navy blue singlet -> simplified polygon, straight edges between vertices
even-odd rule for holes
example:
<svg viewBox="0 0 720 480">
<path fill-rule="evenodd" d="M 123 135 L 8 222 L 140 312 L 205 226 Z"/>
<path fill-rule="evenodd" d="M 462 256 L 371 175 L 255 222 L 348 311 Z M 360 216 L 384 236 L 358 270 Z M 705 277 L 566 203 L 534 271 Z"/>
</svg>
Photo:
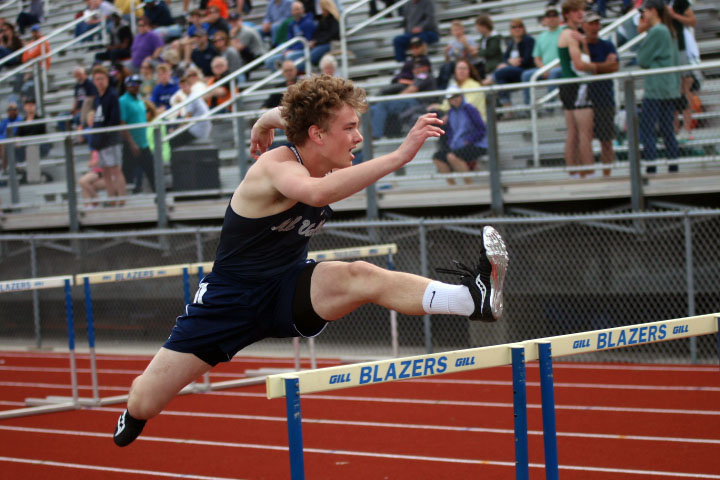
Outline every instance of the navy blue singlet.
<svg viewBox="0 0 720 480">
<path fill-rule="evenodd" d="M 259 218 L 248 218 L 240 216 L 228 205 L 225 215 L 219 243 L 213 268 L 213 272 L 225 277 L 239 280 L 253 278 L 267 278 L 281 273 L 307 257 L 309 240 L 314 233 L 320 230 L 325 222 L 333 214 L 330 206 L 314 207 L 298 202 L 288 210 L 270 216 Z M 288 146 L 302 165 L 302 160 L 294 144 Z"/>
</svg>

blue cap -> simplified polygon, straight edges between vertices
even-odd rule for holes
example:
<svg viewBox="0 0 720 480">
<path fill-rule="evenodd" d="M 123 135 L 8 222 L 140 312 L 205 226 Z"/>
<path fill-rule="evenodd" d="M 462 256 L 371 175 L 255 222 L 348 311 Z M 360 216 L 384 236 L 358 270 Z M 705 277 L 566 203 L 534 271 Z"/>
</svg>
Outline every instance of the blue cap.
<svg viewBox="0 0 720 480">
<path fill-rule="evenodd" d="M 39 31 L 41 28 L 40 24 L 35 24 L 30 27 L 30 31 Z"/>
<path fill-rule="evenodd" d="M 126 86 L 138 85 L 136 86 L 138 86 L 142 84 L 142 80 L 140 76 L 138 74 L 134 74 L 127 77 L 126 77 L 124 82 Z"/>
</svg>

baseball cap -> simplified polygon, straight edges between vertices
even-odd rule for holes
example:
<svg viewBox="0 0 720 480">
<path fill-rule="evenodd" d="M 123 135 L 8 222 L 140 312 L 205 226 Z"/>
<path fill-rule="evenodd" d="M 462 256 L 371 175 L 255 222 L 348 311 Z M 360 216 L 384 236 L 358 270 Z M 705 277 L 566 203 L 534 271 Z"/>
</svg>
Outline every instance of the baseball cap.
<svg viewBox="0 0 720 480">
<path fill-rule="evenodd" d="M 35 24 L 30 27 L 30 31 L 40 31 L 41 27 L 39 24 Z"/>
<path fill-rule="evenodd" d="M 432 65 L 431 64 L 429 60 L 426 56 L 419 56 L 421 57 L 416 57 L 413 61 L 413 67 L 429 67 Z"/>
<path fill-rule="evenodd" d="M 589 11 L 584 14 L 583 21 L 589 23 L 597 21 L 600 21 L 602 17 L 596 12 L 594 11 Z"/>
<path fill-rule="evenodd" d="M 663 11 L 666 5 L 663 0 L 645 0 L 643 3 L 642 8 L 645 9 L 653 8 L 659 11 Z"/>
<path fill-rule="evenodd" d="M 412 37 L 409 44 L 412 45 L 419 45 L 424 44 L 424 42 L 420 37 L 414 36 L 416 37 Z"/>
<path fill-rule="evenodd" d="M 446 100 L 459 95 L 461 96 L 463 95 L 462 90 L 458 87 L 454 85 L 450 87 L 449 87 L 445 96 Z"/>
<path fill-rule="evenodd" d="M 142 84 L 142 80 L 138 74 L 134 74 L 127 77 L 126 77 L 124 82 L 126 86 L 131 86 L 135 85 L 138 86 Z"/>
<path fill-rule="evenodd" d="M 560 13 L 558 9 L 555 5 L 551 5 L 547 7 L 546 8 L 543 17 L 552 16 L 559 16 Z"/>
</svg>

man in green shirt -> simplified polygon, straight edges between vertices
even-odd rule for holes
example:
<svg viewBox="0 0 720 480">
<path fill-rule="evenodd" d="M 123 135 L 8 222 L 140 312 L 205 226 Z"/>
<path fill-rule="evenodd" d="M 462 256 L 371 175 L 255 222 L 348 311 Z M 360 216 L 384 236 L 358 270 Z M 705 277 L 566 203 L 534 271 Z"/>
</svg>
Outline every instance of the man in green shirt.
<svg viewBox="0 0 720 480">
<path fill-rule="evenodd" d="M 533 55 L 536 68 L 526 70 L 522 73 L 521 82 L 529 82 L 533 74 L 538 70 L 558 58 L 558 39 L 562 30 L 559 25 L 563 22 L 556 6 L 550 5 L 546 10 L 541 22 L 548 29 L 536 37 L 532 55 Z M 548 79 L 553 79 L 560 78 L 563 74 L 559 65 L 544 73 L 541 78 Z M 529 89 L 525 89 L 524 94 L 525 103 L 530 104 L 530 94 Z M 550 87 L 547 91 L 551 91 L 554 87 Z"/>
<path fill-rule="evenodd" d="M 134 183 L 133 193 L 141 193 L 143 184 L 143 172 L 147 175 L 151 188 L 155 190 L 153 156 L 149 147 L 145 126 L 122 131 L 123 143 L 123 170 L 126 178 Z M 121 96 L 119 100 L 122 125 L 130 125 L 146 122 L 146 107 L 144 101 L 139 95 L 139 91 L 142 80 L 139 75 L 135 74 L 125 78 L 126 93 Z"/>
</svg>

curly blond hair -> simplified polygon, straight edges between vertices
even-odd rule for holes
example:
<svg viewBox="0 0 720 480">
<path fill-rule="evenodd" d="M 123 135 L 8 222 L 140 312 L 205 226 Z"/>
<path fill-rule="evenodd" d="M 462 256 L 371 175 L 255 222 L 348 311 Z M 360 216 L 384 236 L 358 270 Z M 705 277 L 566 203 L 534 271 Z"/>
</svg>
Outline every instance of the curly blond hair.
<svg viewBox="0 0 720 480">
<path fill-rule="evenodd" d="M 337 109 L 347 105 L 359 113 L 365 113 L 368 109 L 365 90 L 356 86 L 349 80 L 324 74 L 309 77 L 289 87 L 282 100 L 281 106 L 282 117 L 286 125 L 285 132 L 289 141 L 296 145 L 302 145 L 308 138 L 308 129 L 313 125 L 319 126 L 323 131 L 327 131 Z"/>
</svg>

